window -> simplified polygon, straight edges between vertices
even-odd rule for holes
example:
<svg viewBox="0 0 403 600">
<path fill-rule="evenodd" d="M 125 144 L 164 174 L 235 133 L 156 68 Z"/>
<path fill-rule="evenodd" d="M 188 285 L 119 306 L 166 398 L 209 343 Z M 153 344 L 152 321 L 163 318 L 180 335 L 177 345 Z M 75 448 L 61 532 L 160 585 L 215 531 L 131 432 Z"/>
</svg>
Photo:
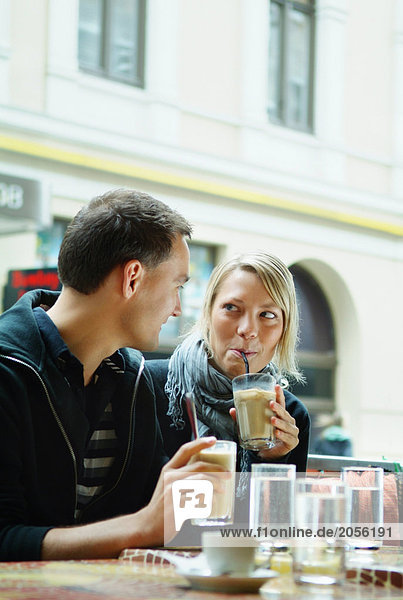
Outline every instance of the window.
<svg viewBox="0 0 403 600">
<path fill-rule="evenodd" d="M 58 256 L 61 243 L 68 225 L 70 221 L 66 219 L 61 219 L 55 218 L 51 226 L 45 229 L 40 230 L 37 234 L 36 253 L 36 266 L 41 267 L 51 267 L 57 265 Z"/>
<path fill-rule="evenodd" d="M 314 0 L 270 0 L 269 60 L 269 100 L 268 113 L 271 121 L 292 128 L 308 131 L 312 131 L 313 111 L 313 64 L 314 42 Z"/>
<path fill-rule="evenodd" d="M 108 78 L 120 81 L 140 87 L 144 87 L 144 58 L 145 36 L 145 0 L 80 0 L 79 7 L 79 37 L 78 42 L 79 64 L 81 69 Z"/>
<path fill-rule="evenodd" d="M 189 243 L 190 257 L 190 279 L 186 284 L 181 292 L 181 297 L 182 313 L 180 317 L 170 317 L 165 325 L 162 327 L 160 335 L 160 349 L 157 357 L 162 357 L 161 352 L 166 351 L 165 355 L 169 355 L 179 342 L 179 336 L 187 332 L 196 321 L 200 315 L 203 300 L 208 281 L 216 261 L 216 248 L 213 246 L 194 243 Z M 152 355 L 146 355 L 149 359 Z"/>
<path fill-rule="evenodd" d="M 304 385 L 297 384 L 292 386 L 292 392 L 306 404 L 311 414 L 326 412 L 332 413 L 334 409 L 334 378 L 336 362 L 333 320 L 327 300 L 322 290 L 314 278 L 304 269 L 296 264 L 289 269 L 293 274 L 301 320 L 300 335 L 300 344 L 298 350 L 299 363 L 308 383 Z"/>
</svg>

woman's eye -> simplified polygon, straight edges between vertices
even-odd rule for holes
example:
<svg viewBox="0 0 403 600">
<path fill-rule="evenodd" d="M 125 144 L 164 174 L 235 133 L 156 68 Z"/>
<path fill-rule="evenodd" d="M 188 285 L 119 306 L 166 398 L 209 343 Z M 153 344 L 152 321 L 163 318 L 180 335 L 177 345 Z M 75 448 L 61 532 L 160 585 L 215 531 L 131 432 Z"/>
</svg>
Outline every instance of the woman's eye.
<svg viewBox="0 0 403 600">
<path fill-rule="evenodd" d="M 236 306 L 230 303 L 224 304 L 224 309 L 228 311 L 232 311 L 236 310 Z"/>
<path fill-rule="evenodd" d="M 261 316 L 268 319 L 274 319 L 276 316 L 276 314 L 270 311 L 265 311 L 261 313 Z"/>
</svg>

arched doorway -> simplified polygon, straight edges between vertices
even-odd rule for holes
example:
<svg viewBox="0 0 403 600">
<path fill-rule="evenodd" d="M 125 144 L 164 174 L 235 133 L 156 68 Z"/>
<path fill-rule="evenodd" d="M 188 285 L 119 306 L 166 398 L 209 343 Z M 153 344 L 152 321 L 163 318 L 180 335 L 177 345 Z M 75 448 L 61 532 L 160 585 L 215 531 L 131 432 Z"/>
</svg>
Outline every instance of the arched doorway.
<svg viewBox="0 0 403 600">
<path fill-rule="evenodd" d="M 336 363 L 334 326 L 330 308 L 324 293 L 317 281 L 307 270 L 297 264 L 289 268 L 293 274 L 300 312 L 300 343 L 298 349 L 299 363 L 307 379 L 306 385 L 298 385 L 294 386 L 295 393 L 304 400 L 311 412 L 330 412 L 334 410 L 334 375 Z"/>
<path fill-rule="evenodd" d="M 305 403 L 310 413 L 312 421 L 312 432 L 310 444 L 310 448 L 314 446 L 315 439 L 320 432 L 317 422 L 319 415 L 332 414 L 335 410 L 335 374 L 336 366 L 335 329 L 330 307 L 326 297 L 321 287 L 314 276 L 300 265 L 294 265 L 289 269 L 293 274 L 300 314 L 300 343 L 298 349 L 298 362 L 306 378 L 306 384 L 296 384 L 292 386 L 292 392 Z"/>
<path fill-rule="evenodd" d="M 358 359 L 359 355 L 359 330 L 356 309 L 347 284 L 343 277 L 328 264 L 316 259 L 303 259 L 290 267 L 295 283 L 301 316 L 301 339 L 298 351 L 299 364 L 307 379 L 307 385 L 294 385 L 291 390 L 307 405 L 312 421 L 311 449 L 320 430 L 318 426 L 318 417 L 325 414 L 340 413 L 347 429 L 352 435 L 355 452 L 359 449 L 354 440 L 356 430 L 352 427 L 360 421 L 358 401 L 359 396 L 360 366 Z"/>
</svg>

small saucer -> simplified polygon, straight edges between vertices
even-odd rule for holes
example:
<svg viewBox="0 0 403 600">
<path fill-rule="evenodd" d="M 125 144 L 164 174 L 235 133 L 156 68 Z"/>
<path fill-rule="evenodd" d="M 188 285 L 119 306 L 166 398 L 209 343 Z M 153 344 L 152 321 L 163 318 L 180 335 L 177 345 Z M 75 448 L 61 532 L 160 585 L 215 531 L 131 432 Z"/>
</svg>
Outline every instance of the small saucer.
<svg viewBox="0 0 403 600">
<path fill-rule="evenodd" d="M 216 591 L 226 593 L 230 593 L 257 592 L 262 585 L 269 579 L 278 576 L 278 572 L 261 568 L 249 575 L 235 575 L 237 574 L 213 575 L 210 571 L 203 569 L 198 570 L 194 569 L 190 571 L 184 570 L 179 570 L 176 572 L 186 578 L 194 589 L 206 591 Z"/>
</svg>

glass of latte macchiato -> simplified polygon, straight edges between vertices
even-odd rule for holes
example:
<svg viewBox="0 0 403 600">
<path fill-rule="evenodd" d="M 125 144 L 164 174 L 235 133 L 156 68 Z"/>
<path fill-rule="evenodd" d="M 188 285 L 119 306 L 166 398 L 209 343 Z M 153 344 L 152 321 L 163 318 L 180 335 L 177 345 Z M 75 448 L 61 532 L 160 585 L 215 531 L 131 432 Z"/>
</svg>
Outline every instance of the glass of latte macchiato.
<svg viewBox="0 0 403 600">
<path fill-rule="evenodd" d="M 275 388 L 276 381 L 274 377 L 267 373 L 249 373 L 235 377 L 232 382 L 234 398 L 234 403 L 237 413 L 237 420 L 239 431 L 240 444 L 243 448 L 251 450 L 260 450 L 264 448 L 272 448 L 275 444 L 275 439 L 271 422 L 271 418 L 274 414 L 270 408 L 270 402 L 276 399 Z"/>
<path fill-rule="evenodd" d="M 237 446 L 235 442 L 224 440 L 217 440 L 215 445 L 204 449 L 194 456 L 190 463 L 199 460 L 209 463 L 223 466 L 230 474 L 225 476 L 220 477 L 220 473 L 215 473 L 215 479 L 220 481 L 220 490 L 214 490 L 211 513 L 209 517 L 201 519 L 192 519 L 192 524 L 197 525 L 204 526 L 225 525 L 233 523 L 234 514 L 235 492 L 236 458 Z"/>
</svg>

